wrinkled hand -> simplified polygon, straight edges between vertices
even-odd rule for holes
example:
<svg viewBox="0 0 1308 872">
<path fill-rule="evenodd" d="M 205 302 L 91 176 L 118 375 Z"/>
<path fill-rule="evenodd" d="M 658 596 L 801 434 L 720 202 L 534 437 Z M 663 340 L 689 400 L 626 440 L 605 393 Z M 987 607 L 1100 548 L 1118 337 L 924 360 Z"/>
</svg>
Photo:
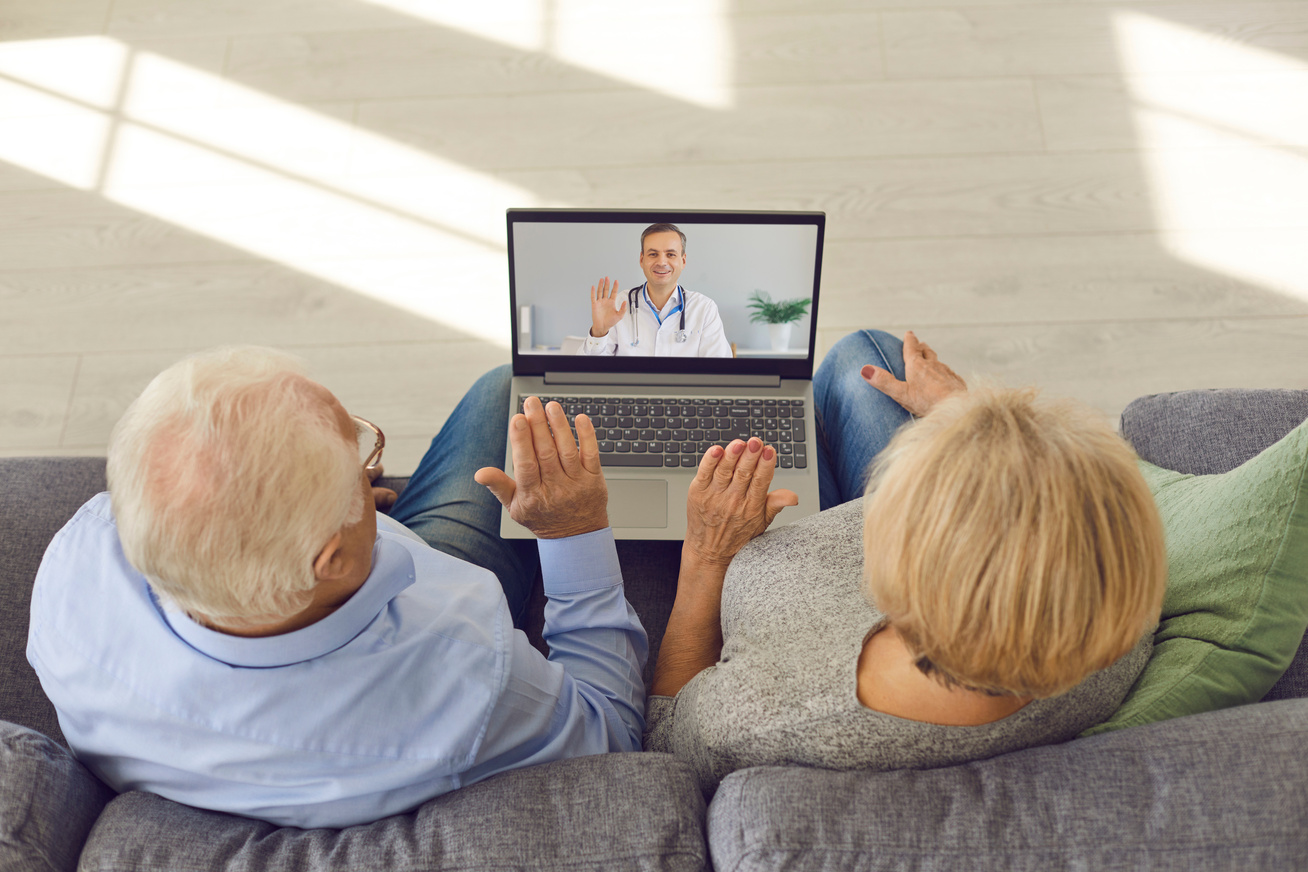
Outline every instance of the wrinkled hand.
<svg viewBox="0 0 1308 872">
<path fill-rule="evenodd" d="M 688 494 L 688 523 L 684 547 L 705 563 L 724 567 L 747 542 L 764 531 L 784 507 L 798 505 L 798 497 L 792 490 L 767 491 L 775 470 L 777 454 L 754 436 L 746 443 L 736 440 L 724 448 L 720 446 L 711 447 L 702 458 Z"/>
<path fill-rule="evenodd" d="M 376 509 L 386 514 L 397 500 L 397 492 L 389 488 L 373 486 L 372 491 Z M 383 473 L 383 467 L 379 464 L 374 468 L 366 471 L 370 482 L 375 482 Z"/>
<path fill-rule="evenodd" d="M 905 333 L 903 353 L 905 365 L 905 381 L 900 381 L 889 371 L 869 364 L 862 368 L 861 375 L 868 383 L 896 401 L 914 416 L 922 417 L 939 401 L 957 392 L 967 390 L 966 382 L 945 364 L 939 361 L 935 352 L 926 344 L 919 341 L 913 332 Z"/>
<path fill-rule="evenodd" d="M 541 538 L 561 538 L 607 528 L 607 487 L 600 467 L 598 446 L 593 424 L 585 414 L 576 416 L 577 443 L 573 437 L 563 410 L 556 401 L 543 408 L 538 398 L 530 397 L 524 407 L 525 413 L 516 414 L 509 424 L 509 438 L 517 481 L 495 467 L 481 468 L 474 476 L 475 481 L 487 487 L 509 511 L 510 517 Z"/>
<path fill-rule="evenodd" d="M 619 296 L 618 282 L 614 279 L 610 287 L 609 278 L 605 277 L 596 285 L 591 287 L 590 292 L 592 315 L 591 335 L 596 338 L 604 337 L 624 316 L 628 300 Z"/>
</svg>

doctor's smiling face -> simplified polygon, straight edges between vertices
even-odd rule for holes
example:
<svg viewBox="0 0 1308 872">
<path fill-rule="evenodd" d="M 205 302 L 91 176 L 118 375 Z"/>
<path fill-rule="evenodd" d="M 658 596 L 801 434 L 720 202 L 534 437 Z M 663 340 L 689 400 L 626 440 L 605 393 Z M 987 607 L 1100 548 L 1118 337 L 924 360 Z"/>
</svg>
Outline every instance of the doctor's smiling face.
<svg viewBox="0 0 1308 872">
<path fill-rule="evenodd" d="M 648 284 L 648 289 L 654 302 L 661 306 L 677 287 L 678 280 L 686 262 L 685 248 L 682 235 L 677 229 L 661 230 L 647 232 L 642 241 L 640 264 Z"/>
</svg>

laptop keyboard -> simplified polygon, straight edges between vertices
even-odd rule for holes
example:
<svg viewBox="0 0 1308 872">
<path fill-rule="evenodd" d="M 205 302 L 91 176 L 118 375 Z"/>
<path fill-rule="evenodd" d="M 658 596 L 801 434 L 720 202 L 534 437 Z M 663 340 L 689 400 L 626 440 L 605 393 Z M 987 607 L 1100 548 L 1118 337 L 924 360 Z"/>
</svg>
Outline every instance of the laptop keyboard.
<svg viewBox="0 0 1308 872">
<path fill-rule="evenodd" d="M 755 435 L 778 451 L 778 468 L 806 469 L 809 463 L 804 418 L 804 400 L 783 399 L 579 397 L 541 396 L 542 403 L 559 402 L 575 432 L 575 415 L 586 414 L 595 427 L 602 467 L 697 467 L 704 452 L 714 445 L 725 445 L 736 439 L 746 440 Z M 526 397 L 519 397 L 518 410 L 522 411 Z"/>
</svg>

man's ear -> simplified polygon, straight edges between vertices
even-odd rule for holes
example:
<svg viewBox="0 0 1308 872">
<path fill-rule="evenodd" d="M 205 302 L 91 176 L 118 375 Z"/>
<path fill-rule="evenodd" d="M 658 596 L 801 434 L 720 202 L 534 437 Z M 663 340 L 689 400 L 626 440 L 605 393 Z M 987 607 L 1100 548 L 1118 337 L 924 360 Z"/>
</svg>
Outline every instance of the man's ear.
<svg viewBox="0 0 1308 872">
<path fill-rule="evenodd" d="M 313 562 L 314 576 L 320 581 L 330 581 L 341 577 L 348 568 L 345 564 L 345 556 L 341 549 L 343 538 L 341 532 L 337 531 L 323 547 Z"/>
</svg>

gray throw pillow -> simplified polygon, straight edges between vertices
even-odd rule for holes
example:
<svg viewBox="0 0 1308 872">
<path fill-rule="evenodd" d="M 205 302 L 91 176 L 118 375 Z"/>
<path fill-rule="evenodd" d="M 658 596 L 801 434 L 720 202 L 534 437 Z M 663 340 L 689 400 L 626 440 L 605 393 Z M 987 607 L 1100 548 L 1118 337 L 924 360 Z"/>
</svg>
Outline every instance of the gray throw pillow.
<svg viewBox="0 0 1308 872">
<path fill-rule="evenodd" d="M 65 748 L 37 731 L 0 720 L 0 868 L 9 872 L 73 872 L 77 866 L 82 847 L 94 823 L 113 795 L 112 791 L 87 771 Z"/>
<path fill-rule="evenodd" d="M 259 821 L 191 808 L 144 792 L 123 793 L 108 806 L 87 842 L 81 870 L 172 870 L 242 872 L 358 870 L 409 872 L 448 870 L 569 870 L 573 872 L 653 872 L 659 870 L 698 872 L 708 865 L 703 828 L 704 806 L 689 766 L 667 755 L 616 752 L 510 771 L 431 800 L 412 812 L 341 830 L 281 828 Z"/>
</svg>

